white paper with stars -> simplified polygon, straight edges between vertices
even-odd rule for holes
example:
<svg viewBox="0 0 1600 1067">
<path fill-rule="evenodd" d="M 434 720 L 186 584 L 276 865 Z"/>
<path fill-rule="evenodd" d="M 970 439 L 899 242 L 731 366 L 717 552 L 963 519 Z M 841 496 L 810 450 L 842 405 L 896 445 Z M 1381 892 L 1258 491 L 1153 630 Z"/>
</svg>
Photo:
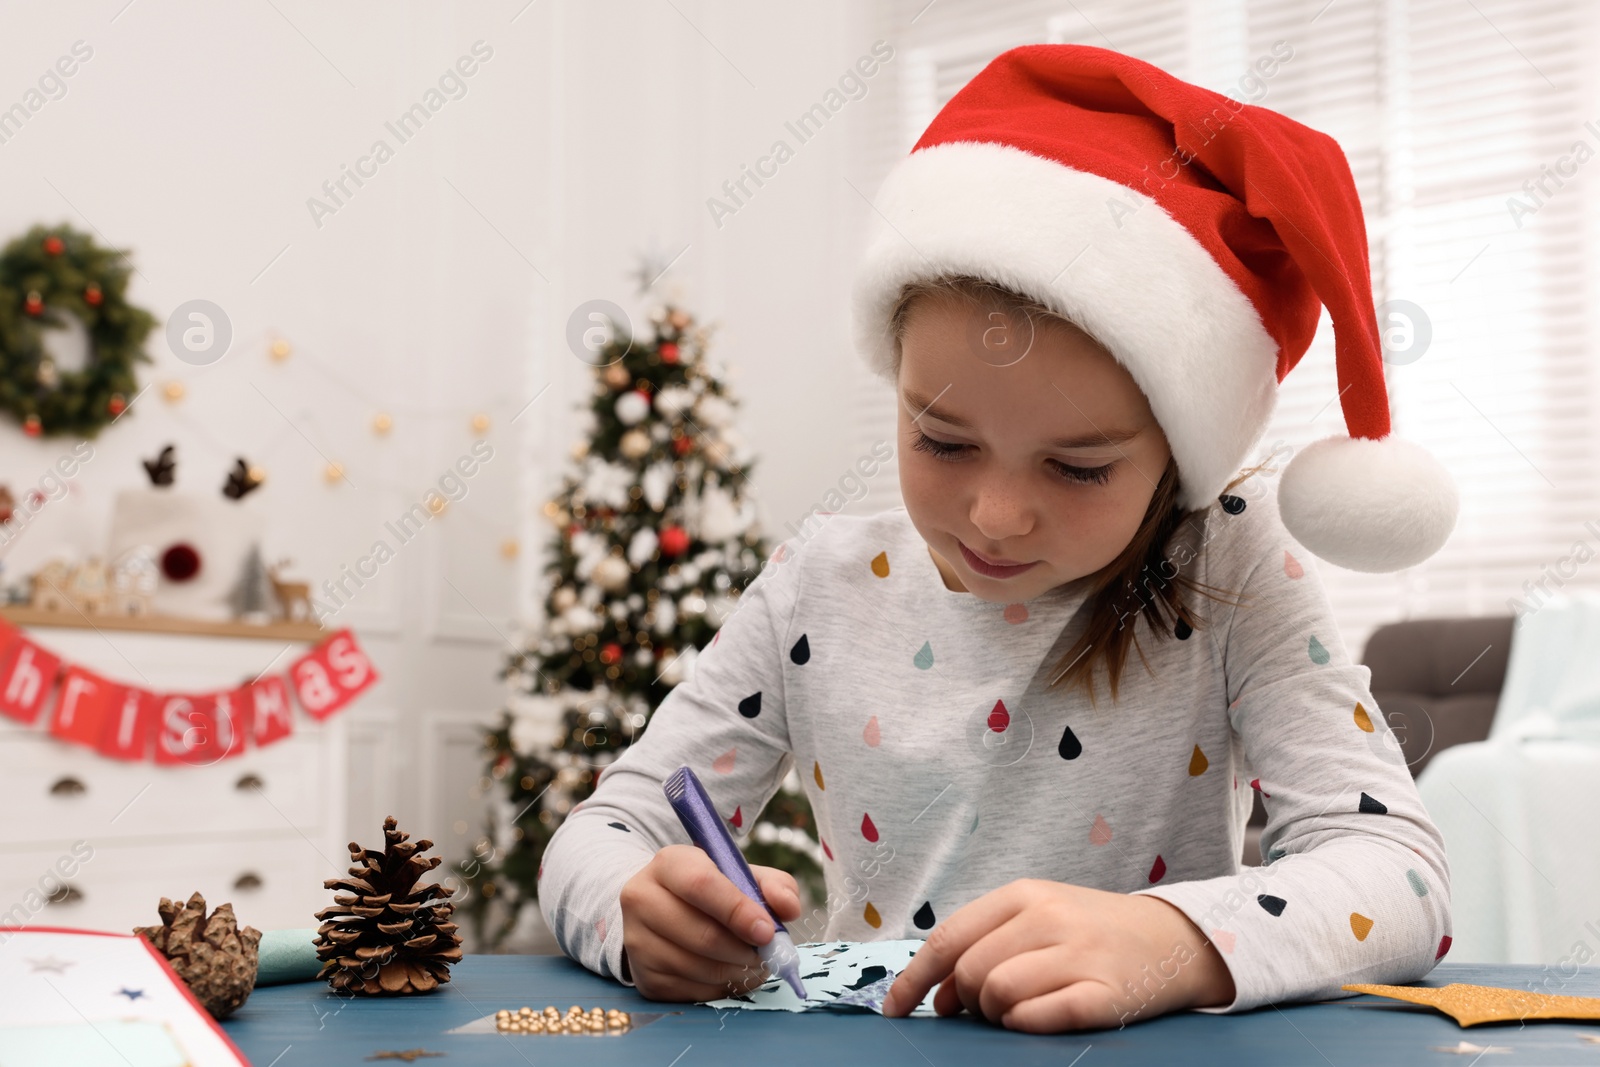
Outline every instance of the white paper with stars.
<svg viewBox="0 0 1600 1067">
<path fill-rule="evenodd" d="M 0 928 L 0 1041 L 6 1067 L 60 1066 L 62 1048 L 89 1048 L 121 1067 L 181 1067 L 247 1067 L 247 1062 L 223 1036 L 140 938 L 124 935 Z"/>
<path fill-rule="evenodd" d="M 801 978 L 808 996 L 803 1000 L 777 975 L 748 994 L 704 1002 L 713 1007 L 789 1011 L 830 1010 L 882 1012 L 882 1002 L 894 980 L 925 942 L 917 938 L 871 942 L 838 941 L 797 945 Z M 915 1016 L 936 1016 L 933 1004 L 937 984 L 911 1014 Z"/>
</svg>

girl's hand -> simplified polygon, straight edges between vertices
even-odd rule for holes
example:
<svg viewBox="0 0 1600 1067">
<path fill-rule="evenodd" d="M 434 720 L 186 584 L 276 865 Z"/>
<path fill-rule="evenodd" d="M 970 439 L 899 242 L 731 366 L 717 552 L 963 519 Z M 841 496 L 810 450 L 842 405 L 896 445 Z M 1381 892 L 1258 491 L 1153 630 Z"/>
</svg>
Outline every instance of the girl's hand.
<svg viewBox="0 0 1600 1067">
<path fill-rule="evenodd" d="M 1112 1027 L 1182 1009 L 1228 1004 L 1236 997 L 1232 977 L 1219 953 L 1181 911 L 1159 898 L 1108 892 L 1047 880 L 1025 879 L 1012 882 L 965 905 L 936 927 L 892 986 L 882 1008 L 885 1016 L 909 1014 L 937 982 L 942 982 L 932 1004 L 940 1015 L 956 1014 L 963 1009 L 1012 1029 L 1041 1033 Z"/>
<path fill-rule="evenodd" d="M 766 944 L 775 932 L 769 914 L 721 873 L 706 852 L 693 845 L 674 844 L 663 848 L 623 886 L 620 897 L 623 915 L 623 967 L 641 994 L 651 1000 L 706 1001 L 753 989 L 768 980 L 769 974 L 753 946 Z M 800 916 L 798 885 L 789 873 L 770 867 L 750 865 L 762 893 L 780 919 L 790 923 Z"/>
</svg>

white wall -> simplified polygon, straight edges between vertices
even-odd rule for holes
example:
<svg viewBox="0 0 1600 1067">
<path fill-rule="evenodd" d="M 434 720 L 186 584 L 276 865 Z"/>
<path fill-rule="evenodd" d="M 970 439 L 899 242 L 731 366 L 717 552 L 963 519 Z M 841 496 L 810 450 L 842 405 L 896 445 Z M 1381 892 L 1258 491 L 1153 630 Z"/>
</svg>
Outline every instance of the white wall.
<svg viewBox="0 0 1600 1067">
<path fill-rule="evenodd" d="M 177 443 L 181 487 L 212 492 L 237 453 L 267 468 L 269 481 L 247 502 L 269 518 L 268 556 L 292 555 L 295 571 L 320 583 L 366 552 L 385 521 L 419 498 L 471 443 L 470 415 L 488 413 L 496 456 L 471 482 L 470 494 L 401 550 L 334 620 L 355 627 L 385 678 L 351 715 L 351 833 L 368 835 L 387 813 L 460 856 L 476 831 L 477 731 L 501 704 L 496 673 L 516 616 L 535 614 L 548 526 L 538 513 L 574 440 L 575 406 L 586 403 L 591 371 L 564 347 L 565 318 L 577 304 L 599 296 L 640 311 L 630 274 L 640 251 L 682 256 L 657 288 L 719 325 L 714 353 L 729 363 L 743 404 L 742 426 L 759 459 L 754 478 L 764 527 L 779 538 L 867 451 L 854 432 L 864 382 L 849 341 L 846 292 L 874 181 L 860 142 L 901 71 L 892 60 L 805 145 L 783 126 L 822 98 L 879 36 L 868 6 L 840 0 L 778 7 L 686 0 L 538 0 L 451 7 L 418 3 L 322 5 L 295 0 L 246 5 L 114 0 L 92 4 L 9 6 L 0 43 L 0 107 L 11 105 L 78 39 L 94 49 L 60 99 L 47 102 L 0 150 L 0 241 L 38 222 L 66 221 L 130 252 L 139 269 L 129 295 L 160 318 L 193 297 L 216 301 L 232 319 L 233 347 L 218 364 L 192 368 L 151 337 L 150 391 L 100 439 L 71 496 L 47 508 L 5 558 L 10 579 L 59 550 L 103 551 L 114 491 L 144 483 L 137 459 Z M 481 39 L 494 53 L 408 143 L 384 129 Z M 719 228 L 705 202 L 782 137 L 795 155 Z M 9 428 L 0 435 L 0 482 L 27 488 L 71 441 L 28 441 Z M 396 151 L 335 213 L 314 221 L 306 202 L 384 137 Z M 281 335 L 295 350 L 283 364 L 268 358 L 268 342 Z M 343 464 L 350 481 L 330 486 L 322 475 L 328 458 Z M 159 391 L 171 379 L 186 383 L 187 397 L 170 405 Z M 369 430 L 379 409 L 396 420 L 386 438 Z M 517 561 L 499 552 L 508 536 L 523 542 Z"/>
</svg>

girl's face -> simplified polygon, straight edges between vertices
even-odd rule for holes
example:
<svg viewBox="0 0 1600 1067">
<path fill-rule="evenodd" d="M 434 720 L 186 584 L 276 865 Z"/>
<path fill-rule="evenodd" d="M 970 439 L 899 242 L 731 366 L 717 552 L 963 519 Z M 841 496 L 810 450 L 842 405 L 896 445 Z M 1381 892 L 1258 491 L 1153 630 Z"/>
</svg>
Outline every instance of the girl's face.
<svg viewBox="0 0 1600 1067">
<path fill-rule="evenodd" d="M 995 312 L 961 296 L 941 294 L 917 299 L 904 322 L 897 382 L 900 481 L 909 517 L 928 546 L 948 588 L 999 603 L 1020 602 L 1100 570 L 1125 550 L 1139 526 L 1170 456 L 1168 443 L 1133 377 L 1096 341 L 1063 321 Z M 985 567 L 985 562 L 1030 566 Z"/>
</svg>

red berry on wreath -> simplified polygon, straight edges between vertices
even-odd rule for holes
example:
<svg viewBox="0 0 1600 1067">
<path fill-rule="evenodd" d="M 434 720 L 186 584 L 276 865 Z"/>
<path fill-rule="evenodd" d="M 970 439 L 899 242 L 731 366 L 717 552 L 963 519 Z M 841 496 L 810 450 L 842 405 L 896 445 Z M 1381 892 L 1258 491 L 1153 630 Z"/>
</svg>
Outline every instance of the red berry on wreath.
<svg viewBox="0 0 1600 1067">
<path fill-rule="evenodd" d="M 613 642 L 605 644 L 600 653 L 600 658 L 602 662 L 608 665 L 617 663 L 620 659 L 622 655 L 622 650 L 619 644 Z"/>
<path fill-rule="evenodd" d="M 43 247 L 46 252 L 51 255 L 60 255 L 64 249 L 64 243 L 58 236 L 52 235 L 46 238 L 43 243 Z"/>
<path fill-rule="evenodd" d="M 669 525 L 662 530 L 659 536 L 659 547 L 664 554 L 670 556 L 677 556 L 683 554 L 689 548 L 689 537 L 687 533 L 681 526 Z"/>
<path fill-rule="evenodd" d="M 676 364 L 679 360 L 679 348 L 677 344 L 672 342 L 667 342 L 659 345 L 659 352 L 663 362 L 669 364 Z"/>
<path fill-rule="evenodd" d="M 169 546 L 164 553 L 161 560 L 161 569 L 164 576 L 173 582 L 185 582 L 195 577 L 201 569 L 201 558 L 197 550 L 189 544 L 180 542 Z"/>
<path fill-rule="evenodd" d="M 120 392 L 112 395 L 108 402 L 108 411 L 113 417 L 118 416 L 125 410 L 127 405 L 125 397 Z"/>
<path fill-rule="evenodd" d="M 673 450 L 676 455 L 681 456 L 687 454 L 692 448 L 692 439 L 686 435 L 681 435 L 673 439 L 672 444 Z"/>
<path fill-rule="evenodd" d="M 25 435 L 32 437 L 39 437 L 42 432 L 42 424 L 38 415 L 30 414 L 24 419 L 23 428 Z"/>
<path fill-rule="evenodd" d="M 103 302 L 103 292 L 97 284 L 92 283 L 86 287 L 84 294 L 84 300 L 88 305 L 97 307 Z"/>
<path fill-rule="evenodd" d="M 25 299 L 24 309 L 28 315 L 37 315 L 41 313 L 43 309 L 43 302 L 41 294 L 36 290 L 30 290 Z"/>
</svg>

